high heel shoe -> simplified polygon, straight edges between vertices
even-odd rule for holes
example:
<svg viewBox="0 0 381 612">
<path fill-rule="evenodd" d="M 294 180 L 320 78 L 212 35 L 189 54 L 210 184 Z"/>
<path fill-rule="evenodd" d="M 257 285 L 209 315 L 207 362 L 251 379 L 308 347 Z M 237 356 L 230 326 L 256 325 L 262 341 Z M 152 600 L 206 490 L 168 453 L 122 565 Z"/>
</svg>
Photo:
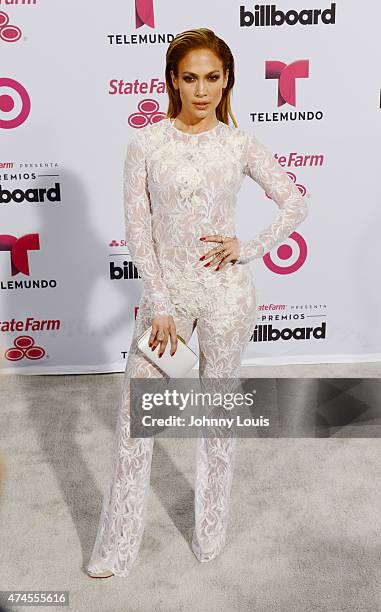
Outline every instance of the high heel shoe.
<svg viewBox="0 0 381 612">
<path fill-rule="evenodd" d="M 217 548 L 212 551 L 208 552 L 203 551 L 199 545 L 195 531 L 194 529 L 193 531 L 191 543 L 191 547 L 192 551 L 196 557 L 200 562 L 208 562 L 214 560 L 221 553 L 225 546 L 225 537 Z"/>
<path fill-rule="evenodd" d="M 108 571 L 97 573 L 87 570 L 87 573 L 90 577 L 95 578 L 106 578 L 114 576 L 114 574 L 113 573 Z"/>
</svg>

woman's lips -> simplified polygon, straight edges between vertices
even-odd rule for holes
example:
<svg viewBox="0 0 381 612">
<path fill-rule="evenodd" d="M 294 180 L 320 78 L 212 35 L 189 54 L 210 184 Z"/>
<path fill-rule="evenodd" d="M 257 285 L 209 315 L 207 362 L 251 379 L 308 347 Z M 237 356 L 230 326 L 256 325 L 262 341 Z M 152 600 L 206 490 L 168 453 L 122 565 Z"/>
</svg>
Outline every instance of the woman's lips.
<svg viewBox="0 0 381 612">
<path fill-rule="evenodd" d="M 208 106 L 209 103 L 194 103 L 195 106 L 199 108 L 206 108 L 204 107 Z"/>
</svg>

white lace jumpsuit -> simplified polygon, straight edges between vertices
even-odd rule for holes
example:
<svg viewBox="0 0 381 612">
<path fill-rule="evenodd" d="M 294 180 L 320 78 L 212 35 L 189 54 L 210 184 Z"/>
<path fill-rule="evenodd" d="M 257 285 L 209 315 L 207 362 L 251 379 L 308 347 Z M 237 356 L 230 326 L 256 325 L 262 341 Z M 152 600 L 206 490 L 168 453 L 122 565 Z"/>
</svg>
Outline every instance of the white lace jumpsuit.
<svg viewBox="0 0 381 612">
<path fill-rule="evenodd" d="M 125 372 L 117 423 L 112 474 L 103 502 L 96 540 L 88 567 L 93 572 L 110 571 L 119 576 L 126 576 L 139 561 L 138 553 L 145 525 L 154 438 L 129 438 L 129 378 L 165 377 L 161 369 L 150 362 L 137 347 L 137 337 L 150 326 L 154 314 L 172 314 L 177 332 L 188 342 L 196 325 L 199 347 L 199 378 L 238 377 L 241 357 L 254 329 L 256 316 L 256 293 L 248 261 L 261 257 L 272 248 L 286 239 L 305 218 L 308 210 L 300 191 L 272 155 L 253 135 L 220 121 L 215 127 L 199 134 L 188 134 L 173 126 L 173 119 L 166 118 L 134 133 L 128 145 L 124 169 L 124 198 L 127 241 L 133 261 L 143 281 L 143 288 Z M 225 543 L 235 451 L 236 437 L 197 438 L 195 490 L 195 524 L 191 540 L 192 549 L 199 561 L 209 561 L 218 555 Z M 238 191 L 246 174 L 257 182 L 280 208 L 272 224 L 247 242 L 240 241 L 239 261 L 215 271 L 216 265 L 205 267 L 199 257 L 219 244 L 199 241 L 200 236 L 220 234 L 227 236 L 235 236 L 235 211 Z"/>
</svg>

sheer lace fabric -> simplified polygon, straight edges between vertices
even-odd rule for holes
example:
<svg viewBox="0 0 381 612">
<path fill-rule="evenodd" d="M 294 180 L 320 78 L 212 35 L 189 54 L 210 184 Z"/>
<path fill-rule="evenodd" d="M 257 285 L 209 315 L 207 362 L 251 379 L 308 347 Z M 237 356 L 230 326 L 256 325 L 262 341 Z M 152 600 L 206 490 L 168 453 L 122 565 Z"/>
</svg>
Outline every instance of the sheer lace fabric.
<svg viewBox="0 0 381 612">
<path fill-rule="evenodd" d="M 151 297 L 152 314 L 175 314 L 168 283 L 180 283 L 184 273 L 187 279 L 198 277 L 201 284 L 211 282 L 209 271 L 198 260 L 200 255 L 217 244 L 199 242 L 199 236 L 211 234 L 236 235 L 235 216 L 238 192 L 246 174 L 258 183 L 275 202 L 279 210 L 272 224 L 261 231 L 249 241 L 241 243 L 239 263 L 244 264 L 263 255 L 286 238 L 305 218 L 308 212 L 306 203 L 299 190 L 268 149 L 253 135 L 220 122 L 212 129 L 195 135 L 182 132 L 175 127 L 170 119 L 165 119 L 156 124 L 147 126 L 134 134 L 129 142 L 125 159 L 124 180 L 125 219 L 128 244 L 132 258 Z"/>
<path fill-rule="evenodd" d="M 175 128 L 168 119 L 136 132 L 129 143 L 124 168 L 124 190 L 127 238 L 133 260 L 143 280 L 143 289 L 126 366 L 118 414 L 111 478 L 104 496 L 97 534 L 88 569 L 93 572 L 110 571 L 124 578 L 139 561 L 139 550 L 146 522 L 154 438 L 130 438 L 130 378 L 152 377 L 165 378 L 163 371 L 150 362 L 137 348 L 137 338 L 151 323 L 153 314 L 173 314 L 178 334 L 188 342 L 196 327 L 199 346 L 199 375 L 206 385 L 209 378 L 232 378 L 238 376 L 242 355 L 250 339 L 256 320 L 256 292 L 248 261 L 285 239 L 306 216 L 306 207 L 301 194 L 272 156 L 254 137 L 220 122 L 211 130 L 195 135 L 186 134 Z M 236 438 L 219 436 L 196 440 L 195 505 L 195 522 L 191 542 L 192 551 L 200 562 L 213 560 L 225 546 L 234 464 Z M 238 191 L 245 174 L 259 182 L 281 209 L 273 224 L 241 247 L 239 264 L 230 264 L 218 271 L 205 267 L 198 257 L 216 245 L 199 241 L 200 236 L 210 234 L 236 235 L 234 215 Z"/>
</svg>

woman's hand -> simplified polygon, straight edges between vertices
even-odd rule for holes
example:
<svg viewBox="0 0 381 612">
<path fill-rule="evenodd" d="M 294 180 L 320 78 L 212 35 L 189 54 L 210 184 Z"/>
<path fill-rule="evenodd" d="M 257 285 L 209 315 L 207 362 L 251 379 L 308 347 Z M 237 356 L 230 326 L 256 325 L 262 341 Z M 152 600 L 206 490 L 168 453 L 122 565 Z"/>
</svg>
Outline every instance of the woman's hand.
<svg viewBox="0 0 381 612">
<path fill-rule="evenodd" d="M 156 315 L 152 320 L 152 331 L 149 340 L 149 345 L 154 351 L 159 343 L 160 344 L 159 357 L 161 357 L 165 350 L 169 337 L 171 342 L 171 357 L 176 352 L 178 339 L 176 333 L 176 326 L 173 317 L 170 315 Z"/>
<path fill-rule="evenodd" d="M 220 269 L 230 262 L 234 265 L 239 258 L 240 250 L 240 240 L 235 236 L 231 237 L 218 235 L 210 235 L 199 238 L 202 240 L 207 241 L 219 242 L 219 245 L 206 253 L 199 259 L 202 260 L 212 257 L 211 261 L 204 265 L 206 267 L 218 263 L 218 265 L 215 269 L 215 271 Z"/>
</svg>

